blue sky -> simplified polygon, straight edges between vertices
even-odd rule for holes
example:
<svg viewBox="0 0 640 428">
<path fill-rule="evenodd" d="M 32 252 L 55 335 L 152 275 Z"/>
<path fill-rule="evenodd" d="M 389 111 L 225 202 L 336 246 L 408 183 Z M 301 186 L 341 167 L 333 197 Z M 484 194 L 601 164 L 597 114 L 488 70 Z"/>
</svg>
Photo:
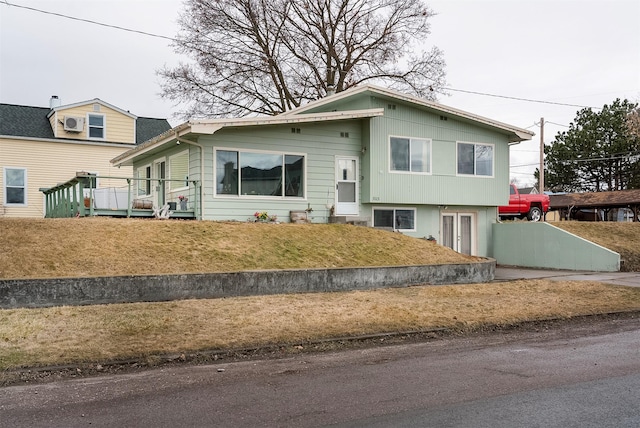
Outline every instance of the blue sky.
<svg viewBox="0 0 640 428">
<path fill-rule="evenodd" d="M 511 174 L 523 185 L 533 183 L 532 173 L 539 159 L 540 130 L 536 123 L 545 118 L 544 140 L 547 144 L 574 119 L 579 107 L 558 105 L 554 103 L 599 107 L 618 98 L 640 102 L 640 0 L 434 0 L 427 3 L 437 14 L 432 20 L 432 35 L 425 42 L 426 47 L 437 46 L 444 51 L 450 95 L 439 98 L 441 103 L 536 132 L 532 141 L 512 147 Z M 58 95 L 64 104 L 99 98 L 139 116 L 168 118 L 174 126 L 182 121 L 172 116 L 177 108 L 159 97 L 159 81 L 154 72 L 165 65 L 174 66 L 181 59 L 173 52 L 168 40 L 114 29 L 19 8 L 0 2 L 0 102 L 26 105 L 47 106 L 51 95 Z M 10 3 L 171 37 L 177 33 L 176 19 L 183 3 L 178 0 L 6 0 Z M 505 97 L 547 101 L 543 103 L 514 100 Z"/>
</svg>

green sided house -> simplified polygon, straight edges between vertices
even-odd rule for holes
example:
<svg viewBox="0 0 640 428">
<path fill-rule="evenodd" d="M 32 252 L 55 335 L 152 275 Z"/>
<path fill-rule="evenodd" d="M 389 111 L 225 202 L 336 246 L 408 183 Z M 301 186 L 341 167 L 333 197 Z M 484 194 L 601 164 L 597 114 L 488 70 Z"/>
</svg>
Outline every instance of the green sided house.
<svg viewBox="0 0 640 428">
<path fill-rule="evenodd" d="M 285 222 L 302 214 L 310 222 L 350 222 L 397 231 L 416 237 L 433 237 L 440 243 L 467 254 L 486 256 L 491 254 L 492 226 L 497 220 L 497 206 L 508 203 L 509 167 L 509 145 L 532 138 L 531 132 L 439 104 L 368 84 L 329 96 L 278 116 L 188 121 L 112 159 L 113 166 L 133 166 L 136 199 L 146 199 L 155 206 L 187 197 L 197 219 L 247 221 L 257 212 L 265 212 Z M 166 179 L 163 185 L 151 185 L 150 179 Z"/>
</svg>

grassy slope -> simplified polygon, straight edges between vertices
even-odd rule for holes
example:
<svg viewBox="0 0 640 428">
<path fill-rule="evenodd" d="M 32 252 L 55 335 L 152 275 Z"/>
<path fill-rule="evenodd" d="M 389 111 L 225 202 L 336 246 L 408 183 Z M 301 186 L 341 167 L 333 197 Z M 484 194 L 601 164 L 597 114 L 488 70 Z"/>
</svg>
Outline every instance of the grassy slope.
<svg viewBox="0 0 640 428">
<path fill-rule="evenodd" d="M 101 218 L 61 219 L 6 219 L 0 219 L 0 278 L 72 277 L 141 274 L 214 272 L 267 269 L 278 269 L 459 263 L 475 260 L 424 240 L 370 228 L 341 225 L 318 224 L 310 225 L 286 224 L 198 222 L 173 220 L 169 221 Z"/>
<path fill-rule="evenodd" d="M 443 327 L 464 331 L 495 324 L 506 325 L 525 320 L 572 317 L 576 315 L 640 309 L 640 289 L 582 281 L 568 282 L 537 281 L 533 280 L 459 286 L 415 287 L 349 292 L 247 297 L 226 299 L 31 309 L 0 310 L 0 384 L 14 380 L 11 374 L 5 376 L 3 370 L 25 367 L 151 357 L 158 354 L 267 345 L 275 343 L 301 343 L 325 338 L 393 331 L 420 330 Z M 95 275 L 160 272 L 188 272 L 245 269 L 460 262 L 469 259 L 433 243 L 373 229 L 333 225 L 289 225 L 104 219 L 30 220 L 0 219 L 0 278 L 19 277 Z M 620 252 L 630 251 L 639 240 L 640 225 L 572 223 L 565 222 L 557 225 Z"/>
</svg>

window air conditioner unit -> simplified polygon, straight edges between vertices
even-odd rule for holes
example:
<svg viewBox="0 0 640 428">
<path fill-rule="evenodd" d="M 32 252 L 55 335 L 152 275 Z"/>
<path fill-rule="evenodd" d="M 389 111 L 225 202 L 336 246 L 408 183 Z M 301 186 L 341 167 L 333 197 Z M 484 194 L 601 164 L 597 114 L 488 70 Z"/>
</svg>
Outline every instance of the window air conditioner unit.
<svg viewBox="0 0 640 428">
<path fill-rule="evenodd" d="M 63 126 L 65 131 L 75 132 L 79 132 L 83 131 L 84 125 L 84 117 L 64 116 L 63 122 Z"/>
</svg>

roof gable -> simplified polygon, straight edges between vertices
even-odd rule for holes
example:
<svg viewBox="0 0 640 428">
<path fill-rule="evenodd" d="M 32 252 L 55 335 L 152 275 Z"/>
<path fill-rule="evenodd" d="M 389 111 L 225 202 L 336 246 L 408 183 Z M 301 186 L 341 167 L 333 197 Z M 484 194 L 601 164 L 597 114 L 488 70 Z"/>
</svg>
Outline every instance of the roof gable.
<svg viewBox="0 0 640 428">
<path fill-rule="evenodd" d="M 139 117 L 97 99 L 85 102 L 52 108 L 4 104 L 0 104 L 0 136 L 67 141 L 68 139 L 55 137 L 49 118 L 58 109 L 67 109 L 94 103 L 98 101 L 102 105 L 134 119 L 136 124 L 136 139 L 135 144 L 140 144 L 169 130 L 171 126 L 166 119 Z M 79 140 L 85 142 L 90 140 Z"/>
<path fill-rule="evenodd" d="M 51 108 L 48 117 L 55 113 L 70 109 L 84 106 L 92 104 L 99 104 L 131 118 L 136 119 L 137 117 L 129 112 L 121 109 L 115 106 L 103 101 L 98 98 L 93 99 L 85 101 L 71 104 L 58 106 Z"/>
<path fill-rule="evenodd" d="M 530 140 L 535 133 L 531 131 L 523 129 L 471 113 L 424 99 L 373 85 L 359 86 L 325 97 L 279 115 L 289 117 L 304 113 L 328 111 L 333 111 L 351 99 L 374 96 L 396 101 L 412 104 L 416 107 L 439 114 L 446 114 L 455 117 L 460 120 L 474 123 L 478 125 L 487 126 L 507 133 L 512 134 L 511 141 L 518 141 Z"/>
</svg>

